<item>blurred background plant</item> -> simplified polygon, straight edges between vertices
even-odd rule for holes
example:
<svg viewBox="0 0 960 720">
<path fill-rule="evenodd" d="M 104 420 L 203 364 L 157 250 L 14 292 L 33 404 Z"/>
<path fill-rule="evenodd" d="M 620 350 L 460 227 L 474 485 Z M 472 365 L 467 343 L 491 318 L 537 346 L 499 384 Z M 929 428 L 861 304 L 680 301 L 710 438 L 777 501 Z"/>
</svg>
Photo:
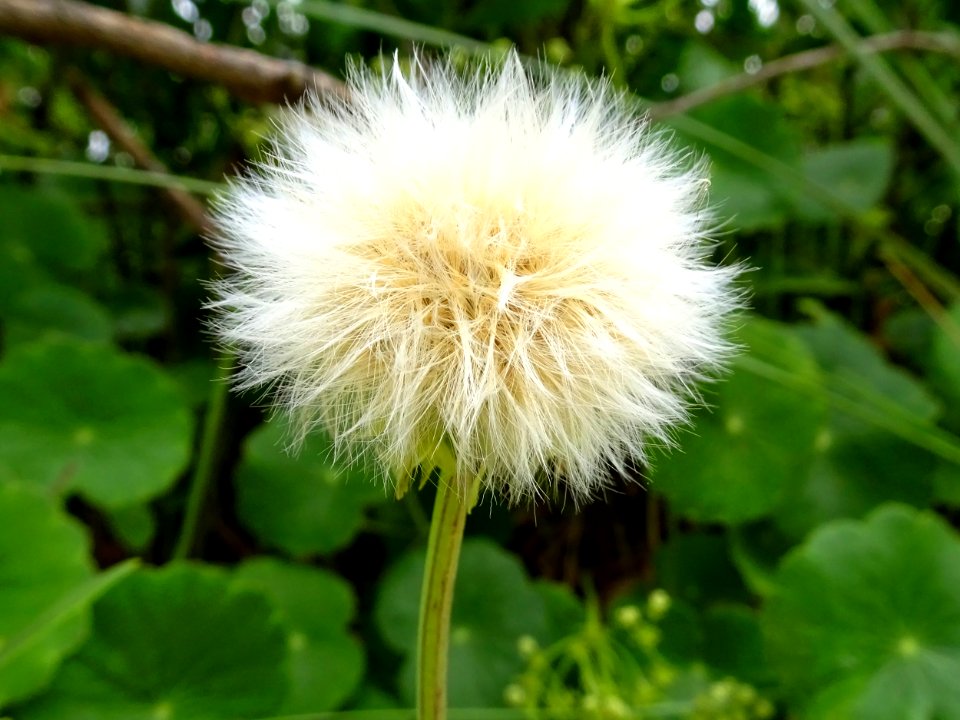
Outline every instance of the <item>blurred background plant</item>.
<svg viewBox="0 0 960 720">
<path fill-rule="evenodd" d="M 430 490 L 394 501 L 357 469 L 332 466 L 319 435 L 295 459 L 282 450 L 282 418 L 267 423 L 256 397 L 229 397 L 223 382 L 231 359 L 215 353 L 203 329 L 204 283 L 219 271 L 203 240 L 205 197 L 260 153 L 280 101 L 315 83 L 335 91 L 346 57 L 363 62 L 416 43 L 482 55 L 514 44 L 532 61 L 610 78 L 692 151 L 713 162 L 711 196 L 724 223 L 717 260 L 747 260 L 754 311 L 737 330 L 745 350 L 724 382 L 704 388 L 709 406 L 679 438 L 681 450 L 664 453 L 589 507 L 502 507 L 489 497 L 471 517 L 458 580 L 452 632 L 451 701 L 463 718 L 960 718 L 960 234 L 958 230 L 960 6 L 946 0 L 664 0 L 657 2 L 618 0 L 375 0 L 347 3 L 312 0 L 116 0 L 87 5 L 51 0 L 0 0 L 0 707 L 9 718 L 207 720 L 293 716 L 407 718 L 412 704 L 414 639 Z M 115 18 L 161 22 L 96 34 L 80 21 Z M 226 57 L 221 44 L 257 52 Z"/>
</svg>

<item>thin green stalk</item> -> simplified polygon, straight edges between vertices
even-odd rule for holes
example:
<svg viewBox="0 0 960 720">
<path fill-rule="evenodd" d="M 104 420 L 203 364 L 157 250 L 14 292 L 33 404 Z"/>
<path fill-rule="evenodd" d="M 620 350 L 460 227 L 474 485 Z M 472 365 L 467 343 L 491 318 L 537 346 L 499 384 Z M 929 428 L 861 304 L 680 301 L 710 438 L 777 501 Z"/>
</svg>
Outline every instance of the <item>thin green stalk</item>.
<svg viewBox="0 0 960 720">
<path fill-rule="evenodd" d="M 857 393 L 861 397 L 854 397 L 815 380 L 809 380 L 754 357 L 742 355 L 737 362 L 746 371 L 802 393 L 823 393 L 828 403 L 841 412 L 884 430 L 953 464 L 960 465 L 960 439 L 934 425 L 924 423 L 890 401 L 873 393 L 869 398 L 864 390 L 844 384 L 851 393 Z"/>
<path fill-rule="evenodd" d="M 173 559 L 183 559 L 189 556 L 194 548 L 199 524 L 215 469 L 229 392 L 229 377 L 233 370 L 234 360 L 232 354 L 226 353 L 218 357 L 218 372 L 211 386 L 196 465 L 191 479 L 182 528 L 172 555 Z"/>
<path fill-rule="evenodd" d="M 916 91 L 936 113 L 940 122 L 951 132 L 955 132 L 958 126 L 956 114 L 956 102 L 947 95 L 934 79 L 923 63 L 913 56 L 906 56 L 899 60 L 903 72 Z M 851 10 L 856 18 L 865 25 L 870 32 L 879 34 L 891 31 L 894 27 L 880 7 L 872 0 L 846 0 L 846 4 Z"/>
<path fill-rule="evenodd" d="M 447 720 L 447 685 L 450 621 L 457 569 L 471 493 L 442 478 L 439 482 L 431 522 L 419 613 L 417 696 L 418 720 Z"/>
<path fill-rule="evenodd" d="M 929 111 L 924 104 L 893 71 L 882 58 L 865 51 L 861 44 L 861 38 L 834 7 L 825 5 L 817 0 L 799 0 L 858 62 L 866 72 L 911 121 L 914 125 L 941 154 L 950 165 L 956 175 L 960 178 L 960 144 L 952 137 Z"/>
<path fill-rule="evenodd" d="M 950 300 L 960 297 L 960 279 L 902 238 L 884 228 L 878 227 L 865 219 L 864 213 L 849 205 L 841 198 L 805 175 L 798 169 L 716 128 L 686 115 L 670 117 L 667 124 L 689 137 L 727 152 L 764 173 L 771 182 L 779 183 L 790 191 L 816 200 L 848 220 L 877 241 L 883 250 L 893 253 L 931 286 Z"/>
<path fill-rule="evenodd" d="M 326 0 L 302 0 L 296 6 L 297 11 L 310 18 L 326 21 L 346 26 L 360 28 L 419 43 L 441 47 L 457 47 L 476 54 L 484 54 L 494 50 L 492 45 L 434 26 L 411 21 L 398 16 L 340 2 L 330 2 Z M 229 2 L 247 2 L 247 0 L 225 0 Z M 281 0 L 268 0 L 275 6 Z"/>
<path fill-rule="evenodd" d="M 117 583 L 140 566 L 139 559 L 131 558 L 88 579 L 69 591 L 51 605 L 43 609 L 37 608 L 38 614 L 25 628 L 4 639 L 4 643 L 0 648 L 0 673 L 9 667 L 22 659 L 25 653 L 38 650 L 43 651 L 43 642 L 68 618 L 76 615 L 77 611 L 90 605 Z"/>
<path fill-rule="evenodd" d="M 181 189 L 192 193 L 208 195 L 222 190 L 224 186 L 220 183 L 195 178 L 180 176 L 164 173 L 90 163 L 24 156 L 0 155 L 0 171 L 18 171 L 39 174 L 49 174 L 148 186 Z"/>
</svg>

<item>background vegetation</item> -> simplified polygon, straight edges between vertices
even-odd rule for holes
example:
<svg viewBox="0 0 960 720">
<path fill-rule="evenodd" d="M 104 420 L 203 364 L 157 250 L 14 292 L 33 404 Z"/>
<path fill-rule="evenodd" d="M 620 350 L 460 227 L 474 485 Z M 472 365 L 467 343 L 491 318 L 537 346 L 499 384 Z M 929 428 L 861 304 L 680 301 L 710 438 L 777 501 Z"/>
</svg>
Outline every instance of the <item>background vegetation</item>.
<svg viewBox="0 0 960 720">
<path fill-rule="evenodd" d="M 726 223 L 717 259 L 747 261 L 753 309 L 739 331 L 746 351 L 725 380 L 706 389 L 710 405 L 680 437 L 682 450 L 665 454 L 590 507 L 505 507 L 489 498 L 471 517 L 454 608 L 452 698 L 461 718 L 960 718 L 960 235 L 958 231 L 960 6 L 948 0 L 659 0 L 371 0 L 365 3 L 247 0 L 106 0 L 99 5 L 165 23 L 202 41 L 242 46 L 342 75 L 345 56 L 364 62 L 415 42 L 489 53 L 510 45 L 570 72 L 602 73 L 649 105 L 652 117 L 713 163 L 712 197 Z M 230 88 L 92 46 L 14 38 L 1 1 L 0 78 L 0 712 L 18 720 L 218 720 L 288 716 L 405 719 L 412 704 L 412 650 L 430 490 L 396 501 L 354 470 L 332 467 L 317 436 L 296 459 L 282 450 L 282 418 L 266 423 L 257 397 L 229 397 L 220 378 L 228 364 L 203 332 L 204 283 L 219 271 L 202 238 L 202 198 L 257 154 L 278 108 Z"/>
</svg>

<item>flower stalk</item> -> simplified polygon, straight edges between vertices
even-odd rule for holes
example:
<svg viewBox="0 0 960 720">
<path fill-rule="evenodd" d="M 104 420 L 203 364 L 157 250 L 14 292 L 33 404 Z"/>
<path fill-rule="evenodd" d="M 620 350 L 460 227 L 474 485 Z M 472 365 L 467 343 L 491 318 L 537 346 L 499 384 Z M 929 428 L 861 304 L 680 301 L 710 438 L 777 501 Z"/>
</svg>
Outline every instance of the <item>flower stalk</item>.
<svg viewBox="0 0 960 720">
<path fill-rule="evenodd" d="M 418 639 L 417 690 L 418 720 L 447 720 L 447 683 L 449 652 L 450 621 L 457 570 L 466 520 L 480 481 L 478 476 L 467 493 L 463 486 L 441 479 L 438 484 L 431 522 L 420 603 Z"/>
</svg>

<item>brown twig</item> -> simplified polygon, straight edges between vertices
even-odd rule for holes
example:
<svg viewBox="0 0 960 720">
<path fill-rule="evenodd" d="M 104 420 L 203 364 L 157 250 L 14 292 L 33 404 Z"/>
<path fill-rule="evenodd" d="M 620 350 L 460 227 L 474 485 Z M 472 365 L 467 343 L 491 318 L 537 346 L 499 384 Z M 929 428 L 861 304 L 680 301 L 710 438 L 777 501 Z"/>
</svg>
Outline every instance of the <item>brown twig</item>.
<svg viewBox="0 0 960 720">
<path fill-rule="evenodd" d="M 658 103 L 649 109 L 650 119 L 657 120 L 681 114 L 720 98 L 766 82 L 781 75 L 809 69 L 835 61 L 846 54 L 846 50 L 838 45 L 830 45 L 778 58 L 767 63 L 754 73 L 742 73 L 720 81 L 708 87 L 697 90 L 670 101 Z M 960 58 L 960 39 L 951 33 L 903 30 L 881 35 L 876 35 L 863 39 L 862 46 L 866 52 L 875 53 L 899 50 L 919 50 L 942 53 Z"/>
<path fill-rule="evenodd" d="M 116 145 L 132 157 L 137 167 L 154 172 L 168 173 L 167 167 L 155 157 L 148 147 L 143 144 L 109 101 L 91 87 L 79 72 L 71 72 L 66 79 L 73 93 L 87 110 L 98 126 L 105 132 Z M 164 188 L 163 191 L 182 218 L 190 225 L 203 234 L 207 234 L 213 228 L 202 204 L 186 191 L 176 188 Z"/>
<path fill-rule="evenodd" d="M 163 23 L 134 17 L 123 13 L 73 0 L 0 0 L 0 33 L 21 38 L 39 44 L 59 44 L 100 48 L 158 66 L 187 77 L 218 83 L 245 100 L 256 102 L 281 102 L 297 99 L 307 91 L 344 93 L 344 84 L 330 75 L 301 63 L 277 59 L 246 49 L 198 41 L 189 34 Z"/>
<path fill-rule="evenodd" d="M 960 349 L 960 328 L 940 302 L 915 274 L 893 254 L 881 251 L 881 257 L 890 273 L 935 323 L 952 341 Z"/>
</svg>

